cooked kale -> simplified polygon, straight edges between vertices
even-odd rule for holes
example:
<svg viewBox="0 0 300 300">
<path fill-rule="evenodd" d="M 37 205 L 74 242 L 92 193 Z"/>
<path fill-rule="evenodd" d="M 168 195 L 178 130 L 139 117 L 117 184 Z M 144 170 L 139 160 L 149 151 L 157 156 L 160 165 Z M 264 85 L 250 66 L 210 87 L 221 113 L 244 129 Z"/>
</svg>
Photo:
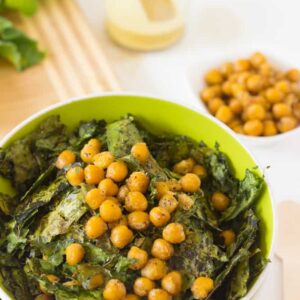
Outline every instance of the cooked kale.
<svg viewBox="0 0 300 300">
<path fill-rule="evenodd" d="M 111 151 L 117 160 L 125 161 L 130 172 L 143 171 L 149 178 L 150 183 L 145 194 L 148 201 L 148 213 L 158 202 L 157 181 L 169 184 L 179 181 L 182 175 L 174 173 L 173 165 L 184 159 L 190 158 L 207 169 L 207 176 L 201 179 L 201 188 L 196 192 L 190 193 L 172 189 L 172 194 L 178 201 L 179 205 L 172 214 L 171 221 L 183 224 L 186 236 L 185 242 L 174 246 L 174 254 L 167 262 L 169 270 L 178 270 L 183 276 L 182 292 L 173 299 L 194 300 L 190 287 L 198 275 L 213 278 L 214 288 L 205 299 L 224 300 L 237 300 L 244 296 L 267 264 L 264 253 L 259 249 L 259 221 L 255 212 L 255 203 L 264 188 L 264 181 L 255 170 L 246 170 L 244 180 L 237 179 L 227 157 L 218 145 L 213 149 L 188 137 L 165 133 L 158 135 L 150 132 L 143 127 L 142 123 L 129 116 L 108 124 L 103 120 L 82 121 L 71 133 L 60 121 L 59 116 L 51 116 L 40 124 L 35 130 L 0 150 L 0 174 L 11 181 L 16 190 L 16 196 L 12 197 L 0 192 L 0 281 L 15 299 L 22 300 L 32 299 L 42 291 L 51 294 L 58 300 L 88 300 L 103 299 L 103 286 L 90 290 L 90 285 L 93 275 L 102 274 L 105 283 L 112 278 L 120 279 L 125 285 L 128 291 L 132 291 L 133 281 L 140 276 L 140 271 L 129 268 L 137 261 L 126 256 L 131 245 L 137 246 L 151 254 L 151 248 L 154 240 L 162 236 L 162 228 L 150 225 L 145 231 L 134 231 L 133 241 L 122 249 L 115 248 L 110 239 L 110 230 L 97 239 L 86 238 L 85 225 L 90 217 L 99 214 L 86 203 L 86 193 L 97 186 L 83 183 L 77 186 L 72 186 L 65 177 L 69 169 L 75 166 L 86 167 L 85 162 L 79 162 L 79 151 L 92 137 L 101 140 L 102 151 Z M 85 253 L 83 260 L 75 265 L 70 265 L 66 262 L 65 253 L 67 246 L 72 243 L 81 243 Z M 55 167 L 55 159 L 59 153 L 66 149 L 71 149 L 76 155 L 78 161 L 60 170 Z M 223 192 L 230 200 L 230 204 L 224 212 L 217 211 L 210 200 L 214 191 Z M 131 153 L 132 146 L 139 142 L 145 142 L 150 150 L 150 155 L 146 162 L 141 163 Z M 219 234 L 225 229 L 232 229 L 235 233 L 235 240 L 226 248 Z M 47 273 L 59 277 L 59 282 L 54 283 L 49 280 Z M 121 186 L 125 181 L 116 184 Z"/>
</svg>

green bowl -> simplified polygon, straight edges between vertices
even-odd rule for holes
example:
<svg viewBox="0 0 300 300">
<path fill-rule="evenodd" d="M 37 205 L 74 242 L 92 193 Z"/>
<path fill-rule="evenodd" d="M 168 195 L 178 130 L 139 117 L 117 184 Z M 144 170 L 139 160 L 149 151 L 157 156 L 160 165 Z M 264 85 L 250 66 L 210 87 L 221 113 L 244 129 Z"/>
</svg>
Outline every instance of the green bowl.
<svg viewBox="0 0 300 300">
<path fill-rule="evenodd" d="M 221 150 L 229 156 L 237 176 L 242 178 L 246 169 L 254 167 L 258 165 L 254 158 L 249 152 L 238 140 L 233 132 L 214 118 L 197 111 L 177 104 L 162 100 L 144 96 L 117 94 L 105 94 L 103 95 L 80 98 L 52 106 L 34 115 L 23 122 L 19 125 L 4 138 L 0 145 L 5 148 L 13 141 L 25 135 L 35 128 L 40 122 L 48 116 L 55 114 L 59 114 L 63 123 L 65 123 L 71 129 L 75 127 L 80 120 L 88 120 L 94 118 L 110 121 L 116 120 L 125 114 L 130 113 L 142 120 L 143 124 L 150 129 L 156 132 L 165 132 L 181 134 L 189 136 L 197 140 L 203 140 L 208 146 L 213 147 L 217 141 L 221 145 Z M 257 202 L 256 206 L 256 210 L 260 220 L 261 235 L 260 246 L 265 255 L 270 258 L 272 254 L 274 230 L 274 218 L 272 200 L 268 186 L 263 194 Z M 0 192 L 14 193 L 8 182 L 0 177 Z M 258 288 L 266 272 L 263 273 L 248 293 L 247 300 L 253 295 Z M 9 298 L 0 290 L 0 298 L 4 300 Z"/>
</svg>

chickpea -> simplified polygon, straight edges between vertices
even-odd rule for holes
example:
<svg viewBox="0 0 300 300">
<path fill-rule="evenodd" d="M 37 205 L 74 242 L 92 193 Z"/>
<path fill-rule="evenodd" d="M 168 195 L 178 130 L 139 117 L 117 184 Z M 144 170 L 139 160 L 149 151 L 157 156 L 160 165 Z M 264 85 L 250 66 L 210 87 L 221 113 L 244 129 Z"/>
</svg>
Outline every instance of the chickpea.
<svg viewBox="0 0 300 300">
<path fill-rule="evenodd" d="M 119 188 L 118 188 L 117 184 L 114 183 L 112 179 L 108 178 L 104 178 L 106 179 L 101 180 L 98 187 L 102 194 L 106 196 L 114 196 L 118 194 L 118 192 Z"/>
<path fill-rule="evenodd" d="M 157 193 L 157 198 L 159 199 L 168 192 L 169 192 L 169 187 L 167 183 L 168 182 L 157 182 L 156 181 L 155 186 Z"/>
<path fill-rule="evenodd" d="M 70 165 L 74 163 L 76 159 L 76 155 L 72 151 L 68 150 L 64 150 L 64 151 L 60 153 L 56 161 L 55 165 L 58 169 L 62 169 L 66 166 Z"/>
<path fill-rule="evenodd" d="M 156 227 L 161 227 L 167 224 L 167 223 L 170 219 L 170 214 L 167 209 L 166 209 L 162 207 L 155 207 L 153 208 L 152 208 L 149 214 L 151 223 Z"/>
<path fill-rule="evenodd" d="M 117 279 L 112 279 L 108 281 L 105 287 L 103 292 L 103 296 L 105 300 L 123 300 L 126 295 L 126 288 L 124 284 L 120 281 Z"/>
<path fill-rule="evenodd" d="M 216 69 L 211 69 L 213 70 L 208 71 L 205 76 L 205 81 L 206 79 L 207 84 L 212 85 L 218 84 L 222 83 L 223 79 L 223 77 L 220 71 Z"/>
<path fill-rule="evenodd" d="M 98 148 L 91 146 L 93 145 L 85 144 L 80 153 L 80 156 L 83 162 L 88 163 L 92 163 L 93 161 L 94 156 L 99 153 L 99 152 Z"/>
<path fill-rule="evenodd" d="M 59 277 L 56 277 L 58 276 L 51 274 L 49 274 L 46 276 L 49 281 L 54 284 L 59 282 L 60 281 Z"/>
<path fill-rule="evenodd" d="M 123 299 L 126 300 L 140 300 L 140 297 L 136 296 L 138 295 L 133 294 L 130 294 L 126 295 L 127 296 Z"/>
<path fill-rule="evenodd" d="M 163 239 L 159 238 L 154 241 L 151 252 L 152 256 L 158 258 L 162 260 L 166 260 L 170 259 L 173 255 L 174 253 L 174 249 L 172 245 L 172 244 Z"/>
<path fill-rule="evenodd" d="M 42 294 L 41 294 L 37 296 L 33 299 L 36 300 L 52 300 L 53 299 L 52 295 Z"/>
<path fill-rule="evenodd" d="M 237 72 L 241 72 L 248 71 L 250 68 L 250 61 L 246 59 L 241 59 L 237 60 L 234 64 L 234 70 Z"/>
<path fill-rule="evenodd" d="M 243 126 L 241 125 L 237 125 L 233 127 L 232 130 L 233 130 L 238 134 L 244 134 Z"/>
<path fill-rule="evenodd" d="M 128 215 L 128 223 L 131 228 L 138 231 L 142 231 L 148 228 L 150 224 L 150 221 L 148 213 L 141 211 L 134 211 Z"/>
<path fill-rule="evenodd" d="M 98 209 L 103 201 L 105 200 L 105 197 L 98 188 L 95 188 L 88 191 L 85 197 L 85 200 L 89 207 L 94 210 Z"/>
<path fill-rule="evenodd" d="M 89 279 L 88 285 L 88 289 L 92 290 L 95 289 L 96 289 L 103 285 L 104 281 L 104 279 L 102 275 L 103 274 L 97 274 L 93 276 Z"/>
<path fill-rule="evenodd" d="M 228 80 L 226 81 L 222 84 L 222 93 L 227 96 L 231 96 L 232 94 L 232 82 Z"/>
<path fill-rule="evenodd" d="M 155 288 L 155 283 L 151 280 L 145 277 L 140 277 L 136 279 L 133 286 L 134 293 L 141 297 L 146 297 L 149 293 L 151 290 Z"/>
<path fill-rule="evenodd" d="M 232 130 L 235 126 L 240 125 L 241 125 L 241 120 L 237 119 L 233 119 L 228 125 Z"/>
<path fill-rule="evenodd" d="M 271 102 L 272 103 L 277 103 L 283 100 L 283 96 L 284 96 L 282 92 L 277 89 L 273 88 L 269 88 L 269 90 L 268 88 L 265 95 L 267 99 L 267 100 Z"/>
<path fill-rule="evenodd" d="M 273 72 L 273 70 L 270 64 L 266 62 L 264 63 L 262 63 L 259 67 L 259 73 L 264 76 L 266 77 L 271 76 L 271 75 Z"/>
<path fill-rule="evenodd" d="M 107 229 L 107 225 L 106 224 L 101 217 L 96 216 L 92 216 L 87 222 L 85 226 L 85 232 L 87 236 L 89 239 L 93 239 L 97 238 L 101 236 L 105 233 Z"/>
<path fill-rule="evenodd" d="M 129 188 L 125 185 L 122 185 L 119 189 L 117 197 L 121 202 L 125 202 L 125 199 L 129 192 Z"/>
<path fill-rule="evenodd" d="M 180 181 L 183 191 L 188 192 L 197 192 L 199 189 L 201 185 L 201 181 L 199 177 L 195 174 L 191 173 L 189 173 L 181 177 Z"/>
<path fill-rule="evenodd" d="M 214 192 L 211 199 L 213 207 L 218 211 L 223 211 L 227 209 L 229 205 L 229 198 L 224 194 L 220 192 Z"/>
<path fill-rule="evenodd" d="M 201 97 L 204 102 L 207 102 L 212 99 L 220 96 L 222 91 L 221 92 L 221 87 L 217 86 L 212 86 L 205 88 L 201 93 Z"/>
<path fill-rule="evenodd" d="M 140 192 L 129 192 L 125 199 L 125 208 L 128 212 L 139 211 L 144 211 L 147 209 L 148 203 L 148 202 L 145 196 Z"/>
<path fill-rule="evenodd" d="M 285 133 L 283 132 L 287 132 L 293 129 L 297 126 L 298 122 L 296 118 L 291 116 L 289 116 L 281 118 L 277 125 L 280 132 Z"/>
<path fill-rule="evenodd" d="M 192 292 L 195 299 L 205 299 L 208 295 L 213 289 L 214 285 L 214 283 L 212 279 L 208 277 L 198 277 L 193 283 L 191 289 Z"/>
<path fill-rule="evenodd" d="M 179 223 L 169 223 L 163 230 L 163 238 L 167 241 L 173 244 L 178 244 L 182 243 L 185 239 L 185 234 L 183 226 Z"/>
<path fill-rule="evenodd" d="M 300 102 L 296 103 L 294 103 L 292 107 L 293 107 L 293 112 L 295 116 L 299 121 L 300 119 Z"/>
<path fill-rule="evenodd" d="M 236 236 L 234 231 L 232 230 L 225 230 L 223 231 L 222 231 L 220 235 L 223 239 L 224 241 L 224 245 L 228 247 L 229 246 L 233 243 L 234 243 Z"/>
<path fill-rule="evenodd" d="M 129 251 L 127 255 L 128 258 L 131 259 L 135 259 L 136 261 L 135 263 L 130 265 L 129 268 L 134 270 L 138 270 L 143 268 L 146 264 L 148 260 L 148 254 L 146 251 L 135 246 L 132 246 Z"/>
<path fill-rule="evenodd" d="M 177 271 L 172 271 L 164 276 L 161 282 L 161 284 L 162 288 L 168 292 L 170 294 L 175 296 L 179 294 L 181 292 L 182 288 L 182 278 L 181 274 Z"/>
<path fill-rule="evenodd" d="M 291 94 L 291 93 L 289 94 L 285 97 L 284 102 L 290 105 L 296 105 L 294 104 L 298 103 L 298 98 L 295 94 Z"/>
<path fill-rule="evenodd" d="M 106 177 L 110 178 L 116 182 L 120 182 L 124 180 L 127 177 L 128 171 L 127 165 L 122 161 L 117 161 L 110 164 L 107 169 Z"/>
<path fill-rule="evenodd" d="M 119 225 L 126 225 L 126 226 L 128 225 L 127 216 L 123 215 L 122 215 L 121 219 L 120 219 L 117 221 L 108 223 L 108 225 L 109 229 L 113 229 L 115 227 Z"/>
<path fill-rule="evenodd" d="M 68 264 L 71 266 L 73 266 L 81 262 L 84 257 L 85 253 L 85 250 L 81 244 L 77 243 L 73 243 L 68 245 L 65 251 L 66 259 L 67 264 Z"/>
<path fill-rule="evenodd" d="M 245 133 L 246 134 L 252 136 L 260 136 L 263 132 L 263 123 L 259 120 L 249 120 L 244 124 L 243 129 Z"/>
<path fill-rule="evenodd" d="M 148 296 L 148 300 L 171 300 L 172 298 L 167 291 L 166 291 L 162 289 L 156 288 L 158 289 L 154 289 L 149 292 Z"/>
<path fill-rule="evenodd" d="M 191 172 L 195 164 L 195 162 L 192 158 L 188 158 L 188 159 L 183 160 L 174 165 L 173 170 L 175 172 L 179 174 L 185 175 L 183 174 L 189 173 Z"/>
<path fill-rule="evenodd" d="M 122 216 L 122 212 L 120 206 L 114 201 L 110 199 L 109 200 L 105 200 L 100 206 L 99 212 L 100 210 L 100 215 L 105 222 L 114 222 L 120 220 Z"/>
<path fill-rule="evenodd" d="M 222 77 L 228 77 L 233 73 L 234 69 L 233 64 L 229 62 L 225 63 L 220 67 L 221 74 L 224 76 Z"/>
<path fill-rule="evenodd" d="M 84 180 L 84 172 L 82 168 L 78 166 L 75 166 L 68 170 L 67 174 L 66 172 L 66 177 L 69 183 L 73 186 L 77 186 L 81 184 Z"/>
<path fill-rule="evenodd" d="M 180 182 L 174 179 L 173 179 L 166 181 L 166 183 L 170 191 L 176 192 L 177 191 L 181 191 L 182 189 Z"/>
<path fill-rule="evenodd" d="M 263 64 L 266 60 L 265 56 L 261 53 L 259 52 L 257 52 L 252 55 L 251 54 L 250 61 L 253 67 L 257 68 Z"/>
<path fill-rule="evenodd" d="M 92 147 L 94 147 L 99 153 L 101 149 L 101 145 L 102 146 L 100 141 L 98 139 L 94 138 L 93 138 L 89 140 L 87 144 Z"/>
<path fill-rule="evenodd" d="M 233 99 L 230 99 L 229 103 L 229 107 L 233 113 L 238 115 L 239 114 L 242 112 L 243 108 L 241 101 L 237 100 L 239 99 L 231 98 Z"/>
<path fill-rule="evenodd" d="M 167 266 L 165 262 L 157 258 L 150 258 L 147 263 L 141 271 L 141 275 L 151 280 L 159 280 L 164 277 L 167 272 Z"/>
<path fill-rule="evenodd" d="M 135 191 L 139 192 L 144 193 L 147 191 L 149 184 L 149 178 L 145 173 L 141 171 L 136 171 L 138 172 L 133 172 L 129 177 L 127 181 L 127 185 L 130 191 L 134 192 Z"/>
<path fill-rule="evenodd" d="M 236 82 L 243 85 L 243 86 L 247 86 L 246 85 L 248 79 L 251 75 L 251 73 L 247 72 L 240 72 L 242 73 L 238 73 L 237 76 Z"/>
<path fill-rule="evenodd" d="M 257 74 L 253 74 L 252 76 L 251 74 L 247 80 L 246 84 L 247 88 L 250 92 L 256 93 L 260 91 L 263 87 L 263 80 L 261 76 Z"/>
<path fill-rule="evenodd" d="M 264 120 L 266 117 L 266 111 L 264 107 L 260 104 L 254 104 L 256 103 L 252 104 L 247 108 L 245 112 L 246 114 L 246 118 L 249 120 L 253 120 L 257 119 L 258 120 Z"/>
<path fill-rule="evenodd" d="M 300 74 L 299 70 L 294 68 L 295 69 L 291 69 L 286 73 L 286 77 L 289 78 L 287 79 L 293 82 L 297 82 L 300 81 Z"/>
<path fill-rule="evenodd" d="M 108 151 L 106 151 L 96 154 L 93 158 L 93 164 L 99 168 L 103 169 L 107 169 L 110 164 L 113 163 L 114 159 L 114 157 L 112 153 Z"/>
<path fill-rule="evenodd" d="M 232 119 L 233 117 L 233 113 L 228 105 L 223 105 L 217 110 L 216 115 L 215 115 L 217 119 L 218 119 L 224 123 L 228 124 Z"/>
<path fill-rule="evenodd" d="M 118 225 L 112 229 L 110 239 L 114 246 L 120 249 L 124 248 L 126 246 L 133 240 L 133 232 L 125 225 Z"/>
<path fill-rule="evenodd" d="M 273 114 L 275 118 L 280 119 L 280 118 L 290 116 L 292 114 L 292 110 L 290 106 L 291 105 L 289 105 L 285 103 L 277 103 L 273 105 L 272 110 Z"/>
<path fill-rule="evenodd" d="M 139 162 L 144 163 L 149 159 L 150 155 L 149 149 L 148 148 L 146 144 L 147 143 L 136 143 L 131 149 L 131 153 L 133 157 L 137 159 Z"/>
<path fill-rule="evenodd" d="M 278 133 L 276 125 L 274 122 L 275 121 L 270 120 L 266 120 L 264 123 L 264 127 L 263 134 L 265 136 L 272 136 L 277 134 Z"/>
<path fill-rule="evenodd" d="M 91 184 L 91 185 L 95 184 L 99 184 L 99 183 L 104 177 L 104 170 L 97 167 L 98 166 L 92 165 L 87 165 L 84 170 L 85 180 L 87 184 Z"/>
<path fill-rule="evenodd" d="M 275 88 L 284 94 L 288 94 L 291 90 L 291 87 L 290 83 L 286 80 L 280 80 L 282 81 L 278 81 L 275 85 Z"/>
<path fill-rule="evenodd" d="M 184 193 L 180 193 L 178 196 L 179 207 L 185 210 L 188 210 L 192 208 L 194 204 L 194 199 L 188 195 Z"/>
<path fill-rule="evenodd" d="M 175 209 L 176 211 L 177 205 L 178 207 L 178 202 L 174 196 L 173 193 L 169 192 L 168 191 L 159 201 L 159 206 L 165 208 L 170 213 L 172 213 Z"/>
<path fill-rule="evenodd" d="M 208 108 L 210 112 L 214 115 L 216 114 L 219 109 L 220 108 L 225 105 L 225 102 L 220 98 L 214 98 L 210 100 L 209 100 L 208 104 Z"/>
</svg>

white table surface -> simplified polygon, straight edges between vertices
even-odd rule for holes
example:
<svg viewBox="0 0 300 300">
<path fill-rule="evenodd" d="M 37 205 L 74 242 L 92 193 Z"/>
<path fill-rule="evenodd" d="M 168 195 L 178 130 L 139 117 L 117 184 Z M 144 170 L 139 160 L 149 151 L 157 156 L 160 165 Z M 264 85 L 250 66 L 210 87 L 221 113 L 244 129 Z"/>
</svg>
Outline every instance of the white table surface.
<svg viewBox="0 0 300 300">
<path fill-rule="evenodd" d="M 296 0 L 191 0 L 188 16 L 187 32 L 181 41 L 173 47 L 164 51 L 148 53 L 140 53 L 126 50 L 114 45 L 105 34 L 104 25 L 104 0 L 79 0 L 109 59 L 116 74 L 120 81 L 123 90 L 151 94 L 169 99 L 179 103 L 185 103 L 198 106 L 197 102 L 188 91 L 186 76 L 188 66 L 197 60 L 201 63 L 207 60 L 212 61 L 216 58 L 222 57 L 223 53 L 235 52 L 242 48 L 246 55 L 257 49 L 271 54 L 276 58 L 282 59 L 289 65 L 300 67 L 300 20 L 299 16 L 300 2 Z M 255 146 L 248 146 L 252 151 L 259 161 L 262 167 L 271 166 L 267 172 L 276 202 L 288 199 L 300 200 L 300 131 L 298 139 L 288 139 L 284 142 L 267 147 Z M 278 259 L 274 258 L 267 278 L 263 285 L 253 299 L 262 300 L 268 299 L 277 300 L 282 299 L 281 272 L 281 265 Z"/>
</svg>

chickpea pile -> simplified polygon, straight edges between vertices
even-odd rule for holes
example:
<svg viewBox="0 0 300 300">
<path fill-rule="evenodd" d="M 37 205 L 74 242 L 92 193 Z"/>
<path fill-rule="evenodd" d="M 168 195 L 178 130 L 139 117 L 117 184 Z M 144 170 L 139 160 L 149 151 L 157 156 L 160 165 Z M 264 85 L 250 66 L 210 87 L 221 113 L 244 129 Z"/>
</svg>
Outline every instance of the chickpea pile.
<svg viewBox="0 0 300 300">
<path fill-rule="evenodd" d="M 90 240 L 96 240 L 108 232 L 113 246 L 127 252 L 127 257 L 136 261 L 128 267 L 139 272 L 140 276 L 134 281 L 131 294 L 128 294 L 124 283 L 117 279 L 111 279 L 106 282 L 102 274 L 97 274 L 90 278 L 89 285 L 90 290 L 103 287 L 103 296 L 105 300 L 134 300 L 146 297 L 150 300 L 169 300 L 180 294 L 182 290 L 183 280 L 181 273 L 176 270 L 169 270 L 167 262 L 174 255 L 177 245 L 185 241 L 186 235 L 183 224 L 171 222 L 172 213 L 179 207 L 188 210 L 194 205 L 193 201 L 189 194 L 199 191 L 201 184 L 201 180 L 207 176 L 206 168 L 196 163 L 191 157 L 174 164 L 173 171 L 183 176 L 178 180 L 156 182 L 155 186 L 157 193 L 157 206 L 148 208 L 147 192 L 150 182 L 149 176 L 143 171 L 130 172 L 125 162 L 114 158 L 113 154 L 107 151 L 101 151 L 101 141 L 92 138 L 82 149 L 80 153 L 81 161 L 85 163 L 85 167 L 81 167 L 76 164 L 72 166 L 76 161 L 76 155 L 70 150 L 63 151 L 58 157 L 56 163 L 57 168 L 62 169 L 68 166 L 66 177 L 71 186 L 77 186 L 85 182 L 91 188 L 86 192 L 85 201 L 91 211 L 92 215 L 86 222 L 84 226 L 86 238 Z M 149 252 L 131 243 L 136 233 L 145 231 L 150 225 L 162 229 L 161 236 L 155 239 Z M 196 278 L 191 287 L 191 291 L 195 299 L 205 299 L 214 287 L 213 279 L 203 276 Z M 71 266 L 75 266 L 84 260 L 86 253 L 84 246 L 79 243 L 71 243 L 65 248 L 66 263 Z M 143 165 L 151 157 L 146 143 L 138 143 L 131 148 L 131 155 Z M 211 197 L 212 206 L 218 211 L 223 211 L 229 206 L 229 200 L 224 194 L 216 192 Z M 221 233 L 225 246 L 231 245 L 235 238 L 234 231 L 226 230 Z M 47 279 L 54 284 L 60 280 L 56 275 L 48 274 Z M 66 286 L 81 285 L 76 280 L 62 283 Z M 39 295 L 37 299 L 44 299 Z M 48 295 L 44 295 L 47 300 Z"/>
<path fill-rule="evenodd" d="M 219 68 L 209 70 L 205 76 L 205 81 L 207 85 L 201 92 L 201 98 L 207 107 L 210 113 L 227 125 L 237 133 L 252 136 L 271 136 L 290 131 L 299 125 L 300 117 L 300 89 L 299 85 L 300 77 L 300 71 L 296 69 L 290 69 L 286 73 L 276 69 L 270 64 L 262 53 L 257 52 L 246 59 L 241 59 L 232 63 L 230 62 L 225 63 Z"/>
</svg>

